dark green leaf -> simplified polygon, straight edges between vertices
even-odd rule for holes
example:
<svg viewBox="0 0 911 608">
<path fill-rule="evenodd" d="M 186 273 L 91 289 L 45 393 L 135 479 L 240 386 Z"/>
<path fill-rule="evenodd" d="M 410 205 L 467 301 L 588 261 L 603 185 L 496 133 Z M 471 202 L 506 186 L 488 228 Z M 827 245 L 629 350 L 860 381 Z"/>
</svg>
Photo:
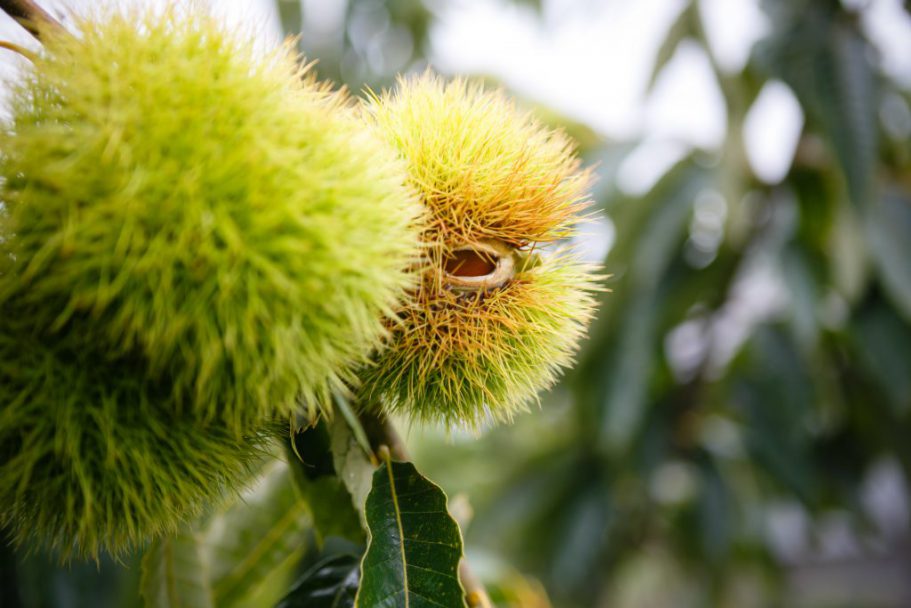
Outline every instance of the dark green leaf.
<svg viewBox="0 0 911 608">
<path fill-rule="evenodd" d="M 459 527 L 447 511 L 447 499 L 441 489 L 419 474 L 411 463 L 386 462 L 374 472 L 372 488 L 367 498 L 366 513 L 371 539 L 361 567 L 362 583 L 358 595 L 357 605 L 363 608 L 404 607 L 414 608 L 443 607 L 448 608 L 465 607 L 464 592 L 457 575 L 459 562 L 462 556 L 462 541 Z"/>
<path fill-rule="evenodd" d="M 350 608 L 354 607 L 360 574 L 360 557 L 352 555 L 342 555 L 329 558 L 318 563 L 300 577 L 291 590 L 276 606 L 276 608 Z"/>
</svg>

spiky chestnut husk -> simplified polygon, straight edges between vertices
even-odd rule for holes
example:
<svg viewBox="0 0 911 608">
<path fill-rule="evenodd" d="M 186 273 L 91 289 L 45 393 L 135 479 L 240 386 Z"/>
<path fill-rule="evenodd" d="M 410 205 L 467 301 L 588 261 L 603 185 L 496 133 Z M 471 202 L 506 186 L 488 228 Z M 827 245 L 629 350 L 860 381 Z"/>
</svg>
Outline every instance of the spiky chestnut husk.
<svg viewBox="0 0 911 608">
<path fill-rule="evenodd" d="M 461 80 L 447 84 L 431 74 L 399 81 L 397 91 L 369 99 L 365 113 L 375 129 L 397 147 L 409 168 L 411 183 L 417 188 L 431 216 L 423 237 L 426 252 L 419 286 L 409 304 L 402 308 L 388 345 L 362 373 L 361 401 L 368 406 L 402 413 L 419 420 L 474 427 L 490 420 L 507 420 L 534 400 L 539 391 L 553 385 L 561 369 L 569 365 L 594 309 L 598 278 L 591 266 L 578 262 L 567 251 L 533 254 L 534 245 L 571 236 L 585 206 L 589 174 L 582 170 L 564 134 L 541 127 L 530 115 L 517 109 L 504 95 Z"/>
<path fill-rule="evenodd" d="M 252 468 L 262 457 L 270 438 L 278 432 L 265 423 L 241 439 L 222 421 L 203 422 L 175 407 L 167 379 L 150 380 L 142 356 L 106 355 L 86 347 L 80 318 L 72 318 L 57 332 L 36 331 L 26 323 L 31 316 L 7 302 L 0 309 L 0 523 L 16 543 L 52 549 L 63 559 L 96 557 L 103 551 L 119 556 L 159 535 L 170 533 L 249 481 Z"/>
<path fill-rule="evenodd" d="M 8 249 L 13 254 L 15 278 L 0 285 L 0 298 L 22 297 L 30 326 L 60 329 L 76 314 L 90 317 L 81 339 L 88 347 L 120 353 L 143 352 L 151 374 L 169 375 L 176 405 L 195 409 L 203 419 L 223 418 L 239 433 L 272 410 L 289 413 L 299 398 L 309 404 L 326 402 L 330 388 L 342 388 L 353 365 L 363 361 L 384 333 L 383 315 L 391 312 L 412 280 L 407 268 L 420 251 L 415 219 L 422 209 L 405 185 L 405 170 L 390 147 L 364 130 L 345 98 L 307 78 L 287 49 L 262 57 L 244 37 L 225 31 L 211 16 L 173 9 L 164 13 L 112 13 L 76 22 L 77 36 L 47 32 L 44 52 L 12 97 L 12 119 L 0 136 L 0 196 L 8 208 Z M 47 305 L 63 298 L 61 309 Z"/>
</svg>

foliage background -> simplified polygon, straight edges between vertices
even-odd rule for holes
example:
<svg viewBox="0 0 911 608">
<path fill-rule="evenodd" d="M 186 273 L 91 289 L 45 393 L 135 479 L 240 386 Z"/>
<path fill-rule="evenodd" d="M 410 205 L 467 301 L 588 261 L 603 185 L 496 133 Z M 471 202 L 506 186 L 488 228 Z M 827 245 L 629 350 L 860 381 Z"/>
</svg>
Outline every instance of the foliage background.
<svg viewBox="0 0 911 608">
<path fill-rule="evenodd" d="M 645 62 L 634 60 L 640 105 L 647 106 L 676 77 L 681 93 L 675 104 L 679 123 L 695 123 L 695 137 L 634 130 L 618 135 L 581 113 L 554 110 L 521 86 L 514 94 L 578 138 L 584 158 L 598 167 L 597 216 L 580 245 L 590 257 L 604 257 L 611 288 L 575 369 L 558 389 L 543 397 L 541 409 L 478 437 L 433 428 L 405 428 L 417 464 L 449 492 L 452 510 L 463 523 L 470 558 L 505 606 L 625 607 L 750 606 L 911 606 L 909 511 L 911 444 L 911 70 L 871 22 L 873 13 L 886 10 L 900 32 L 911 32 L 909 8 L 895 1 L 781 0 L 745 1 L 763 25 L 742 61 L 730 61 L 707 32 L 724 9 L 710 0 L 660 0 L 667 13 Z M 397 71 L 420 70 L 431 60 L 450 71 L 470 45 L 438 58 L 445 22 L 466 3 L 413 0 L 352 0 L 334 3 L 275 0 L 273 13 L 287 34 L 301 33 L 301 50 L 318 62 L 318 73 L 355 89 L 390 86 Z M 57 569 L 41 555 L 17 556 L 4 549 L 0 606 L 129 606 L 135 596 L 137 565 L 104 563 Z M 597 14 L 614 1 L 487 2 L 551 34 L 568 12 Z M 695 80 L 673 76 L 675 65 L 696 54 L 712 81 L 714 122 L 701 123 L 703 97 L 685 94 Z M 577 91 L 561 91 L 562 99 L 625 86 L 589 69 L 599 58 L 570 56 L 569 74 L 590 66 Z M 303 524 L 294 530 L 294 554 L 305 562 L 312 537 Z M 521 81 L 498 69 L 475 74 L 496 83 Z M 555 74 L 541 73 L 539 87 L 560 86 Z M 235 605 L 271 605 L 253 593 Z M 763 136 L 779 143 L 761 150 Z M 490 34 L 479 21 L 477 36 Z"/>
</svg>

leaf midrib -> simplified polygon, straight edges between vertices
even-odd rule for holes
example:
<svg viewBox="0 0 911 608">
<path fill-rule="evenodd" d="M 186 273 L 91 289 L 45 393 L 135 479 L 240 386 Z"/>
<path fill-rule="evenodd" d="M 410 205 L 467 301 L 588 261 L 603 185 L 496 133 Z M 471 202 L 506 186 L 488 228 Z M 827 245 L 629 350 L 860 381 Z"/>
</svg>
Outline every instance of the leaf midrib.
<svg viewBox="0 0 911 608">
<path fill-rule="evenodd" d="M 410 589 L 408 584 L 407 563 L 405 549 L 405 542 L 404 531 L 392 467 L 387 463 L 386 467 L 390 485 L 390 492 L 392 497 L 397 526 L 400 540 L 399 545 L 402 562 L 402 569 L 403 583 L 405 592 L 404 596 L 405 604 L 405 608 L 409 608 L 410 604 Z"/>
</svg>

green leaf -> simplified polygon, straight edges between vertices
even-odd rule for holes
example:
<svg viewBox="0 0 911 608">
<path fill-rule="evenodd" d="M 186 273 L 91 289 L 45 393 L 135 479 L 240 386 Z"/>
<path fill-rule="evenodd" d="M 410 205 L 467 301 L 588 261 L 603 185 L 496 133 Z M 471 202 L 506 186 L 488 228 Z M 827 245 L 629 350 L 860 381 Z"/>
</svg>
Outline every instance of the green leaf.
<svg viewBox="0 0 911 608">
<path fill-rule="evenodd" d="M 359 545 L 365 544 L 366 539 L 359 512 L 355 507 L 352 497 L 343 481 L 336 474 L 328 423 L 321 419 L 317 424 L 294 434 L 288 451 L 288 455 L 297 487 L 309 507 L 318 540 L 321 544 L 327 537 L 334 536 L 349 540 Z M 372 469 L 364 474 L 368 481 L 372 475 Z"/>
<path fill-rule="evenodd" d="M 457 524 L 447 511 L 447 498 L 440 488 L 419 474 L 411 463 L 385 462 L 373 474 L 373 485 L 367 499 L 366 514 L 371 539 L 361 566 L 362 578 L 356 605 L 362 608 L 404 607 L 413 608 L 440 607 L 465 607 L 464 592 L 457 575 L 459 562 L 462 556 L 462 538 Z"/>
<path fill-rule="evenodd" d="M 318 563 L 300 577 L 291 590 L 276 606 L 276 608 L 350 608 L 354 607 L 360 576 L 360 557 L 352 555 L 342 555 L 329 558 Z"/>
<path fill-rule="evenodd" d="M 208 574 L 203 557 L 200 539 L 196 533 L 183 532 L 157 541 L 147 549 L 141 564 L 140 592 L 148 608 L 209 608 L 214 606 L 212 591 L 208 582 Z"/>
<path fill-rule="evenodd" d="M 288 465 L 281 461 L 277 461 L 266 469 L 263 477 L 251 491 L 226 511 L 215 516 L 207 527 L 205 542 L 208 560 L 211 565 L 213 597 L 218 606 L 237 605 L 266 584 L 283 590 L 290 583 L 293 569 L 307 547 L 308 533 L 312 524 L 307 504 L 296 492 Z M 277 580 L 270 576 L 276 573 L 284 573 L 286 580 Z M 279 597 L 280 593 L 271 598 L 270 604 Z"/>
<path fill-rule="evenodd" d="M 366 528 L 366 519 L 363 514 L 367 496 L 370 490 L 375 468 L 361 444 L 348 424 L 338 416 L 328 422 L 330 441 L 335 471 L 350 494 L 352 503 L 361 517 L 362 523 Z"/>
</svg>

